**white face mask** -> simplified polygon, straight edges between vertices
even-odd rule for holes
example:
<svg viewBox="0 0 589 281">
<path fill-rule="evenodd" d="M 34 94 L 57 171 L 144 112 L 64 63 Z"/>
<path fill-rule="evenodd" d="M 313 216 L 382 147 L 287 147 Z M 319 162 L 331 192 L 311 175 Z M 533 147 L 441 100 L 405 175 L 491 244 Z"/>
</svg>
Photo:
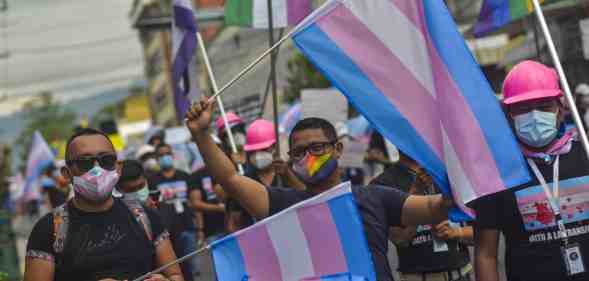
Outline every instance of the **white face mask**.
<svg viewBox="0 0 589 281">
<path fill-rule="evenodd" d="M 259 152 L 255 152 L 252 157 L 253 162 L 252 164 L 259 170 L 264 170 L 271 166 L 273 162 L 273 157 L 272 153 L 265 151 L 261 151 Z"/>
</svg>

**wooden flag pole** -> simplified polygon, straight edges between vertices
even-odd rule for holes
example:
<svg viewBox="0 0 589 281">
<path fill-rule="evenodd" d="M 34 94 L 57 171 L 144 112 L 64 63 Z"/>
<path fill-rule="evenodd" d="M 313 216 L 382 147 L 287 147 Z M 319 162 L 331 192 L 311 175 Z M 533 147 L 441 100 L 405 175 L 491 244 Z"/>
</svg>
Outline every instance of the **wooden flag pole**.
<svg viewBox="0 0 589 281">
<path fill-rule="evenodd" d="M 207 71 L 210 82 L 215 93 L 218 92 L 218 87 L 206 49 L 200 32 L 196 33 L 199 48 L 201 52 Z M 234 138 L 225 110 L 223 103 L 220 96 L 216 96 L 216 101 L 218 105 L 220 113 L 224 123 L 227 134 L 229 138 L 230 146 L 233 154 L 237 154 L 238 152 L 236 144 Z M 242 175 L 244 175 L 244 169 L 242 164 L 237 163 L 238 172 Z"/>
<path fill-rule="evenodd" d="M 275 135 L 275 146 L 274 159 L 279 158 L 281 154 L 280 145 L 279 135 L 278 104 L 277 85 L 276 76 L 276 70 L 277 52 L 272 50 L 270 58 L 270 78 L 272 91 L 273 109 L 273 119 Z M 268 24 L 269 46 L 271 49 L 274 44 L 274 32 L 273 15 L 273 11 L 272 0 L 267 0 L 268 16 Z M 278 185 L 282 185 L 281 177 L 276 177 Z"/>
<path fill-rule="evenodd" d="M 566 76 L 556 49 L 542 10 L 539 0 L 532 0 L 537 18 L 544 36 L 551 56 L 559 76 L 562 87 L 564 91 L 566 100 L 572 115 L 577 128 L 578 128 L 580 139 L 588 158 L 589 158 L 589 141 L 577 108 Z"/>
</svg>

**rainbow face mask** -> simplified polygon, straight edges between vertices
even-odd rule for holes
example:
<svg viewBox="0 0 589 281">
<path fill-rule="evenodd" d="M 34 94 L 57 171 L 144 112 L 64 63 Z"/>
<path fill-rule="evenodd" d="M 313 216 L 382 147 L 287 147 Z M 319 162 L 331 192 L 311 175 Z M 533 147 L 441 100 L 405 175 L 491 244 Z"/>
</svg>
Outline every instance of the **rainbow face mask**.
<svg viewBox="0 0 589 281">
<path fill-rule="evenodd" d="M 327 179 L 337 168 L 337 160 L 332 157 L 332 153 L 325 154 L 320 156 L 316 156 L 309 153 L 307 153 L 305 157 L 297 162 L 293 164 L 293 170 L 298 177 L 305 183 L 310 184 L 316 184 L 321 182 Z"/>
</svg>

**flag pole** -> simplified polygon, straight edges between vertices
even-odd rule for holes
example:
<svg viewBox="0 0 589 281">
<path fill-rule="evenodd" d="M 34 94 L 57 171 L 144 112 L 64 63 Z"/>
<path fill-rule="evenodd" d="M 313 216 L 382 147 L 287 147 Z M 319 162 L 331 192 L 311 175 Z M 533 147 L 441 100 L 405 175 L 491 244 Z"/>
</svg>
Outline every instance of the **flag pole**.
<svg viewBox="0 0 589 281">
<path fill-rule="evenodd" d="M 270 58 L 270 76 L 272 92 L 273 104 L 273 119 L 275 135 L 275 147 L 276 149 L 274 155 L 275 159 L 281 155 L 280 146 L 279 136 L 278 119 L 278 102 L 277 89 L 276 72 L 276 68 L 277 52 L 273 51 L 272 50 Z M 272 0 L 267 0 L 268 16 L 268 26 L 269 46 L 271 49 L 274 44 L 274 32 L 273 15 L 273 11 Z M 280 178 L 281 177 L 277 177 L 279 186 L 282 184 Z"/>
<path fill-rule="evenodd" d="M 182 263 L 183 262 L 210 249 L 210 245 L 201 248 L 195 251 L 177 259 L 154 270 L 132 280 L 135 281 L 142 281 L 150 277 L 151 275 L 160 273 L 171 266 Z"/>
<path fill-rule="evenodd" d="M 540 4 L 538 0 L 531 0 L 534 6 L 534 10 L 543 33 L 551 56 L 559 76 L 563 90 L 564 88 L 565 97 L 574 120 L 583 146 L 587 156 L 589 159 L 589 141 L 577 108 L 566 76 L 561 63 L 557 52 Z"/>
<path fill-rule="evenodd" d="M 295 33 L 300 29 L 298 28 L 293 28 L 283 37 L 278 41 L 270 48 L 260 55 L 260 56 L 247 66 L 231 80 L 218 90 L 214 95 L 210 97 L 208 101 L 212 102 L 219 96 L 232 86 L 244 76 L 247 74 L 256 66 L 266 57 L 270 54 L 277 48 L 279 47 Z"/>
<path fill-rule="evenodd" d="M 215 92 L 218 92 L 218 87 L 206 49 L 200 32 L 196 32 L 197 39 L 198 41 L 198 45 L 202 55 L 212 87 Z M 217 96 L 216 99 L 220 113 L 224 123 L 227 134 L 229 138 L 230 145 L 233 155 L 238 153 L 236 144 L 234 138 L 225 110 L 224 105 L 222 101 L 220 96 Z M 243 164 L 237 163 L 238 172 L 242 175 L 244 174 Z"/>
</svg>

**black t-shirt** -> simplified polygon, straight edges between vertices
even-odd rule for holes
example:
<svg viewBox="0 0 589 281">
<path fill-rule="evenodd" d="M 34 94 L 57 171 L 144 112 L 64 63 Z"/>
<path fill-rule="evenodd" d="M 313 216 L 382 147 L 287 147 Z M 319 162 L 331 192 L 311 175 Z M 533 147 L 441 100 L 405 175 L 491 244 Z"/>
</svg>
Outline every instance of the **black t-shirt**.
<svg viewBox="0 0 589 281">
<path fill-rule="evenodd" d="M 589 280 L 589 208 L 589 163 L 580 144 L 574 143 L 572 150 L 568 153 L 560 156 L 559 175 L 559 188 L 561 212 L 571 243 L 579 243 L 586 273 L 575 275 L 571 278 L 566 276 L 566 269 L 561 250 L 561 241 L 558 237 L 558 229 L 555 218 L 542 187 L 530 168 L 533 180 L 529 183 L 476 200 L 472 205 L 477 214 L 476 228 L 485 229 L 495 229 L 501 231 L 506 239 L 506 270 L 509 281 L 520 281 Z M 545 163 L 536 162 L 539 169 L 551 189 L 553 180 L 553 162 Z"/>
<path fill-rule="evenodd" d="M 240 227 L 245 227 L 253 225 L 255 223 L 255 219 L 235 200 L 229 197 L 226 204 L 226 209 L 228 214 L 235 212 L 236 213 L 240 213 Z M 257 170 L 251 165 L 247 165 L 246 168 L 245 176 L 250 178 L 262 184 L 263 183 L 258 174 Z M 270 186 L 278 186 L 278 174 L 273 179 L 273 180 Z M 284 183 L 286 182 L 283 177 L 282 182 Z"/>
<path fill-rule="evenodd" d="M 392 280 L 391 270 L 387 259 L 388 243 L 388 233 L 391 226 L 401 226 L 401 214 L 403 206 L 408 195 L 396 189 L 375 185 L 366 187 L 353 187 L 352 191 L 362 218 L 365 233 L 370 250 L 371 250 L 376 272 L 377 280 L 382 281 L 388 281 Z M 270 209 L 268 215 L 273 215 L 297 203 L 315 196 L 311 192 L 285 188 L 268 187 Z"/>
<path fill-rule="evenodd" d="M 161 204 L 168 204 L 174 207 L 176 218 L 171 218 L 174 222 L 173 225 L 174 231 L 179 233 L 187 230 L 194 231 L 196 227 L 194 220 L 194 215 L 188 204 L 191 180 L 188 174 L 180 170 L 176 170 L 174 176 L 170 178 L 163 177 L 161 173 L 155 175 L 148 180 L 149 190 L 160 190 Z M 171 214 L 162 214 L 162 216 L 168 216 Z"/>
<path fill-rule="evenodd" d="M 128 207 L 116 198 L 112 208 L 108 211 L 96 213 L 88 213 L 75 208 L 70 200 L 67 207 L 69 215 L 69 228 L 63 253 L 55 253 L 53 246 L 54 240 L 53 217 L 51 213 L 46 215 L 38 221 L 33 229 L 28 241 L 27 252 L 28 257 L 44 259 L 55 263 L 55 271 L 54 280 L 65 281 L 69 280 L 82 281 L 98 280 L 108 278 L 119 280 L 133 279 L 155 268 L 155 246 L 163 240 L 168 239 L 168 235 L 163 226 L 161 220 L 154 211 L 147 209 L 145 211 L 149 218 L 154 239 L 150 242 L 144 228 L 136 221 Z"/>
<path fill-rule="evenodd" d="M 214 184 L 212 177 L 208 173 L 205 169 L 201 169 L 193 174 L 191 177 L 191 190 L 198 191 L 201 193 L 201 197 L 204 202 L 211 204 L 219 204 L 220 202 L 213 188 Z M 204 224 L 204 232 L 207 237 L 214 235 L 220 234 L 224 232 L 224 213 L 220 212 L 203 212 Z"/>
<path fill-rule="evenodd" d="M 421 225 L 417 227 L 417 235 L 410 241 L 408 245 L 397 245 L 399 261 L 398 271 L 404 273 L 442 272 L 460 268 L 466 265 L 470 260 L 468 250 L 466 246 L 455 241 L 434 241 L 434 237 L 431 229 L 431 225 Z M 372 183 L 390 187 L 399 188 L 404 192 L 408 192 L 411 187 L 416 181 L 416 176 L 410 169 L 401 163 L 388 166 L 383 173 L 373 180 Z M 434 245 L 441 245 L 443 246 L 434 248 Z M 427 188 L 422 189 L 427 191 Z"/>
</svg>

